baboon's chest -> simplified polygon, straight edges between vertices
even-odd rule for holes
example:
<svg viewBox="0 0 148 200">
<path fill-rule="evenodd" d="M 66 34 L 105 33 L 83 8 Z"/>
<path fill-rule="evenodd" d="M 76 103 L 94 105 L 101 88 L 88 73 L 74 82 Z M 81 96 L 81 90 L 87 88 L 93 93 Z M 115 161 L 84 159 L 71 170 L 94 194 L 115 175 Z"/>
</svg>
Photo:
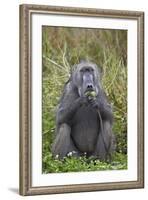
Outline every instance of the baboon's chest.
<svg viewBox="0 0 148 200">
<path fill-rule="evenodd" d="M 99 122 L 98 118 L 97 113 L 94 108 L 88 107 L 81 107 L 77 112 L 73 118 L 72 125 L 72 129 L 71 131 L 74 142 L 81 152 L 89 152 L 93 151 L 95 146 L 98 135 L 99 129 Z"/>
<path fill-rule="evenodd" d="M 75 114 L 73 118 L 72 123 L 75 125 L 82 123 L 84 123 L 91 122 L 95 124 L 96 122 L 97 124 L 98 119 L 98 115 L 96 110 L 93 108 L 89 106 L 82 106 L 82 108 L 81 106 Z M 86 126 L 88 125 L 86 124 L 85 124 Z"/>
</svg>

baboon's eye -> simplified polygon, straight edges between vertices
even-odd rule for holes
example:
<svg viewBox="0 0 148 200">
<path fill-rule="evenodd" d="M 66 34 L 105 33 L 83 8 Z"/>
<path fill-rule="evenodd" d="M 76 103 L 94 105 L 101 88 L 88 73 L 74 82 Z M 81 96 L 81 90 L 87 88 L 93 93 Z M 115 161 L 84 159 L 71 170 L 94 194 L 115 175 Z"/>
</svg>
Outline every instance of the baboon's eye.
<svg viewBox="0 0 148 200">
<path fill-rule="evenodd" d="M 92 68 L 90 68 L 90 72 L 94 72 L 94 69 Z"/>
<path fill-rule="evenodd" d="M 80 72 L 83 73 L 84 73 L 84 69 L 81 69 Z"/>
<path fill-rule="evenodd" d="M 93 68 L 89 67 L 90 68 L 86 68 L 85 71 L 88 72 L 93 72 L 95 70 Z"/>
<path fill-rule="evenodd" d="M 84 67 L 86 68 L 83 68 L 79 71 L 82 73 L 89 72 L 93 72 L 94 70 L 95 69 L 88 67 Z"/>
</svg>

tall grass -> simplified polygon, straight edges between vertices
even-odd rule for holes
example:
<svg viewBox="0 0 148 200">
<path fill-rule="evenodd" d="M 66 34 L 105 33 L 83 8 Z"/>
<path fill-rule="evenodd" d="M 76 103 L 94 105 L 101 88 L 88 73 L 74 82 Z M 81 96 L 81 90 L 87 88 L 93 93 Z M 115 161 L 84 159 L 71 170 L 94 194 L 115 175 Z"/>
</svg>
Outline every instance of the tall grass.
<svg viewBox="0 0 148 200">
<path fill-rule="evenodd" d="M 42 115 L 43 116 L 42 123 L 43 131 L 42 129 L 43 139 L 43 172 L 59 171 L 59 164 L 54 171 L 50 164 L 52 158 L 50 153 L 50 149 L 53 139 L 55 128 L 55 113 L 58 102 L 63 90 L 63 85 L 68 79 L 71 73 L 74 64 L 76 64 L 82 59 L 87 59 L 97 64 L 102 69 L 102 84 L 110 103 L 112 104 L 114 116 L 114 122 L 113 131 L 116 136 L 116 152 L 121 154 L 122 157 L 127 151 L 127 30 L 116 30 L 94 29 L 73 28 L 51 27 L 44 26 L 42 29 L 42 58 L 43 62 L 42 77 Z M 126 159 L 123 158 L 124 168 L 126 165 Z M 68 170 L 72 172 L 73 167 Z M 121 164 L 121 158 L 120 160 L 119 164 Z M 53 166 L 56 166 L 55 162 Z"/>
</svg>

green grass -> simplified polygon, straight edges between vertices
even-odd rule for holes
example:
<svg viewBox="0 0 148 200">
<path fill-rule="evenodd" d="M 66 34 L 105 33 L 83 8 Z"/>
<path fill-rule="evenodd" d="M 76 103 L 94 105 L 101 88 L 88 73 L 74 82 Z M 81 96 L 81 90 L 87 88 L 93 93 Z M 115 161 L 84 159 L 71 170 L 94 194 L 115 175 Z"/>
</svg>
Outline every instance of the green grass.
<svg viewBox="0 0 148 200">
<path fill-rule="evenodd" d="M 57 159 L 53 159 L 52 155 L 53 154 L 49 153 L 45 155 L 43 159 L 43 163 L 44 173 L 55 173 L 68 172 L 95 171 L 102 170 L 100 171 L 107 170 L 120 170 L 127 169 L 127 158 L 125 154 L 117 153 L 114 154 L 111 162 L 102 162 L 98 160 L 92 158 L 80 157 L 79 158 L 73 157 L 66 157 L 62 160 Z"/>
<path fill-rule="evenodd" d="M 43 33 L 42 40 L 42 55 L 43 59 L 42 82 L 42 133 L 43 143 L 42 147 L 43 157 L 43 167 L 42 169 L 43 173 L 57 172 L 80 171 L 110 170 L 117 169 L 127 169 L 127 89 L 127 30 L 111 30 L 71 28 L 49 27 L 43 27 L 42 32 Z M 74 158 L 72 157 L 66 158 L 62 161 L 53 159 L 51 153 L 51 145 L 53 141 L 55 129 L 55 114 L 58 103 L 63 90 L 64 83 L 67 81 L 70 75 L 73 65 L 79 62 L 82 59 L 87 59 L 98 64 L 102 71 L 102 85 L 113 108 L 114 120 L 113 131 L 116 137 L 116 152 L 114 155 L 111 163 L 97 161 L 85 158 L 86 157 Z"/>
</svg>

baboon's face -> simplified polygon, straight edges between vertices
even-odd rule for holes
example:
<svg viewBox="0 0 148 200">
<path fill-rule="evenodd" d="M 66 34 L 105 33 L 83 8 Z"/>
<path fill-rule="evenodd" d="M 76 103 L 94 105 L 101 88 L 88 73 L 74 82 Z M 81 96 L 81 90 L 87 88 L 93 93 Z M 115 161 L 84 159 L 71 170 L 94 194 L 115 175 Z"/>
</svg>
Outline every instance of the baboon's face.
<svg viewBox="0 0 148 200">
<path fill-rule="evenodd" d="M 97 66 L 95 64 L 87 62 L 83 62 L 83 63 L 78 64 L 75 70 L 73 75 L 73 79 L 74 83 L 78 90 L 79 96 L 84 96 L 87 91 L 95 91 L 97 95 L 98 93 L 98 81 L 99 83 L 98 77 L 99 79 L 98 74 L 99 76 Z"/>
</svg>

